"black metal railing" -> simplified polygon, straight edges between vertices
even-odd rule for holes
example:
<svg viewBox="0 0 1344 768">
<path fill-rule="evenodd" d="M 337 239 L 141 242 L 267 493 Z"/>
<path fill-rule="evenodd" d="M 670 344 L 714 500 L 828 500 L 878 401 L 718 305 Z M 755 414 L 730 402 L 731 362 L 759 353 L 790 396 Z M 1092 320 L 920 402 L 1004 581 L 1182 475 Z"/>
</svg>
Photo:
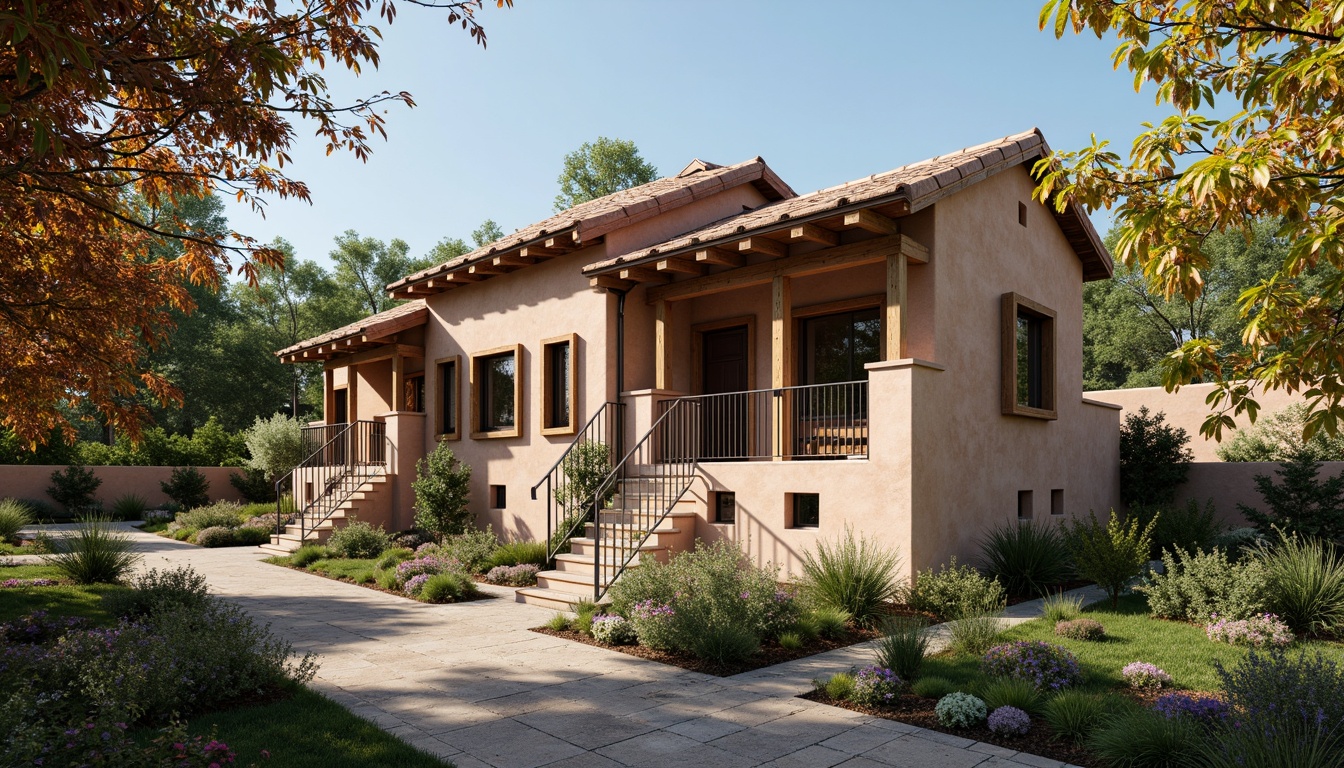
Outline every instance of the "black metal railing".
<svg viewBox="0 0 1344 768">
<path fill-rule="evenodd" d="M 681 427 L 682 416 L 690 407 L 682 400 L 671 400 L 650 429 L 613 469 L 598 487 L 593 500 L 594 600 L 600 600 L 614 580 L 626 569 L 648 539 L 687 492 L 696 474 L 696 446 L 690 442 L 690 434 Z"/>
<path fill-rule="evenodd" d="M 301 542 L 355 493 L 361 490 L 374 478 L 386 474 L 388 461 L 395 455 L 395 448 L 386 434 L 385 423 L 376 421 L 356 421 L 350 423 L 311 428 L 305 433 L 305 442 L 310 436 L 324 438 L 291 473 L 277 481 L 276 535 L 283 533 L 286 526 L 282 503 L 288 493 L 294 500 L 294 518 L 287 524 L 299 526 L 299 537 Z"/>
<path fill-rule="evenodd" d="M 539 491 L 545 496 L 547 507 L 548 562 L 564 550 L 569 540 L 589 519 L 598 486 L 606 479 L 613 469 L 621 443 L 624 404 L 606 401 L 578 433 L 565 452 L 540 481 L 531 488 L 531 498 L 537 501 Z"/>
<path fill-rule="evenodd" d="M 675 420 L 664 429 L 668 435 L 676 435 L 680 445 L 689 446 L 700 461 L 841 458 L 868 456 L 869 409 L 867 380 L 817 385 L 808 385 L 678 398 L 658 403 L 663 414 L 676 412 Z"/>
</svg>

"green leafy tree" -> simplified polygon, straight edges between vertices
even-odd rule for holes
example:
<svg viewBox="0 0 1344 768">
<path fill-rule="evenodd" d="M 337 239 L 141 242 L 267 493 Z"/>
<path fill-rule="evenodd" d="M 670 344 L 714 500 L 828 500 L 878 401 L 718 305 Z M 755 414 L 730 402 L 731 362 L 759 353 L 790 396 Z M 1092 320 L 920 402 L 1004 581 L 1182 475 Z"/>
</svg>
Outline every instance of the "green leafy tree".
<svg viewBox="0 0 1344 768">
<path fill-rule="evenodd" d="M 304 444 L 301 422 L 278 412 L 269 419 L 257 418 L 253 426 L 246 433 L 246 445 L 251 455 L 246 464 L 249 468 L 263 473 L 267 480 L 272 483 L 289 472 L 307 457 L 307 448 Z"/>
<path fill-rule="evenodd" d="M 1128 506 L 1152 506 L 1168 504 L 1174 500 L 1178 488 L 1187 478 L 1194 455 L 1188 447 L 1189 437 L 1185 430 L 1166 424 L 1164 413 L 1151 414 L 1145 406 L 1136 413 L 1130 413 L 1125 416 L 1120 428 L 1120 489 L 1122 502 Z"/>
<path fill-rule="evenodd" d="M 65 469 L 53 472 L 50 478 L 52 485 L 47 489 L 47 493 L 52 499 L 65 506 L 69 511 L 76 512 L 96 505 L 95 494 L 102 483 L 102 479 L 95 476 L 91 470 L 79 465 L 69 465 Z"/>
<path fill-rule="evenodd" d="M 177 467 L 172 471 L 168 480 L 160 483 L 161 491 L 172 500 L 188 510 L 208 505 L 210 501 L 208 493 L 210 484 L 207 478 L 194 467 Z"/>
<path fill-rule="evenodd" d="M 1232 439 L 1216 449 L 1219 458 L 1227 462 L 1287 462 L 1296 457 L 1304 456 L 1319 461 L 1344 461 L 1344 434 L 1333 435 L 1320 430 L 1304 441 L 1303 435 L 1309 411 L 1305 404 L 1295 404 L 1257 421 L 1254 425 L 1237 430 Z"/>
<path fill-rule="evenodd" d="M 1310 454 L 1305 452 L 1292 457 L 1277 470 L 1279 482 L 1267 475 L 1256 475 L 1254 481 L 1268 511 L 1242 504 L 1237 506 L 1245 517 L 1266 535 L 1276 528 L 1283 533 L 1311 538 L 1321 538 L 1344 545 L 1344 474 L 1322 480 L 1318 477 L 1322 465 Z"/>
<path fill-rule="evenodd" d="M 1039 164 L 1037 198 L 1062 208 L 1075 202 L 1092 209 L 1113 208 L 1117 234 L 1113 253 L 1126 265 L 1141 272 L 1154 293 L 1196 301 L 1204 292 L 1212 261 L 1202 246 L 1216 232 L 1237 232 L 1252 240 L 1257 221 L 1280 220 L 1276 236 L 1287 244 L 1272 272 L 1239 296 L 1239 312 L 1247 321 L 1238 346 L 1216 338 L 1187 339 L 1165 369 L 1164 384 L 1169 388 L 1199 379 L 1219 384 L 1200 432 L 1218 438 L 1242 413 L 1255 420 L 1259 388 L 1304 390 L 1311 412 L 1305 429 L 1337 432 L 1344 410 L 1344 335 L 1339 332 L 1344 306 L 1344 220 L 1344 147 L 1339 126 L 1344 116 L 1344 81 L 1335 75 L 1344 68 L 1344 18 L 1333 3 L 1263 0 L 1048 0 L 1041 9 L 1040 23 L 1061 37 L 1069 30 L 1118 39 L 1112 62 L 1133 72 L 1135 88 L 1152 87 L 1159 103 L 1171 106 L 1172 114 L 1138 135 L 1125 159 L 1096 137 L 1082 150 L 1059 152 Z M 1237 105 L 1219 117 L 1208 116 L 1215 96 Z"/>
<path fill-rule="evenodd" d="M 465 533 L 473 529 L 473 517 L 469 510 L 471 467 L 459 461 L 446 443 L 439 443 L 431 454 L 417 461 L 417 476 L 412 485 L 416 526 L 440 537 Z"/>
<path fill-rule="evenodd" d="M 475 247 L 479 248 L 501 239 L 505 234 L 501 227 L 492 219 L 486 219 L 478 228 L 471 233 L 471 237 Z"/>
<path fill-rule="evenodd" d="M 633 141 L 600 137 L 595 142 L 586 142 L 576 150 L 565 155 L 562 170 L 558 178 L 560 193 L 555 197 L 554 206 L 556 211 L 563 211 L 578 204 L 652 181 L 658 177 L 657 169 L 641 157 Z"/>
<path fill-rule="evenodd" d="M 405 276 L 437 263 L 438 254 L 431 252 L 430 256 L 418 259 L 409 256 L 409 246 L 405 241 L 395 238 L 388 243 L 371 237 L 361 237 L 355 230 L 347 230 L 335 238 L 336 247 L 329 254 L 336 266 L 335 281 L 341 289 L 350 293 L 368 314 L 376 314 L 404 302 L 389 298 L 383 287 Z M 438 249 L 449 241 L 439 243 Z"/>
<path fill-rule="evenodd" d="M 1113 509 L 1105 526 L 1098 520 L 1094 512 L 1089 512 L 1087 519 L 1078 518 L 1069 525 L 1066 540 L 1080 577 L 1094 582 L 1108 593 L 1113 607 L 1118 607 L 1119 596 L 1132 581 L 1142 574 L 1148 562 L 1156 519 L 1149 520 L 1145 526 L 1137 517 L 1124 520 Z"/>
</svg>

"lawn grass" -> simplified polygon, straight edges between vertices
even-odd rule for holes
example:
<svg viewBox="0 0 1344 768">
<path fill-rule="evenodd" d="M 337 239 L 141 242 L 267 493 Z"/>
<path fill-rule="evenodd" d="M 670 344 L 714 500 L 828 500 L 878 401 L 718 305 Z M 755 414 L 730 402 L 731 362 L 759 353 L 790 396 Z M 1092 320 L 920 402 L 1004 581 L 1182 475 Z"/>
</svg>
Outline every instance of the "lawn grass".
<svg viewBox="0 0 1344 768">
<path fill-rule="evenodd" d="M 149 533 L 159 533 L 166 530 L 173 521 L 170 519 L 162 519 L 151 522 L 146 522 L 136 527 L 143 531 Z"/>
<path fill-rule="evenodd" d="M 307 569 L 317 572 L 332 578 L 346 578 L 358 583 L 370 583 L 374 581 L 377 558 L 331 558 L 318 560 L 310 564 Z"/>
<path fill-rule="evenodd" d="M 298 768 L 439 768 L 449 764 L 418 750 L 350 712 L 340 705 L 309 689 L 298 687 L 293 697 L 282 701 L 199 716 L 187 723 L 190 734 L 209 734 L 226 743 L 236 752 L 239 765 L 257 764 Z M 261 757 L 262 749 L 270 753 L 269 761 Z"/>
<path fill-rule="evenodd" d="M 1215 660 L 1229 668 L 1245 657 L 1248 649 L 1208 640 L 1202 627 L 1184 623 L 1154 619 L 1149 615 L 1146 600 L 1141 596 L 1128 596 L 1121 599 L 1118 609 L 1112 609 L 1108 601 L 1086 608 L 1085 615 L 1104 624 L 1108 639 L 1101 642 L 1088 642 L 1058 637 L 1044 619 L 1037 619 L 1014 627 L 1004 633 L 1002 641 L 1039 640 L 1062 646 L 1072 651 L 1079 661 L 1085 677 L 1082 689 L 1098 692 L 1125 686 L 1119 670 L 1132 661 L 1145 661 L 1156 665 L 1170 674 L 1175 688 L 1199 691 L 1215 691 L 1221 687 L 1214 666 Z M 978 657 L 961 657 L 945 653 L 927 659 L 921 674 L 925 676 L 943 676 L 961 685 L 972 684 L 980 678 Z M 1328 658 L 1344 663 L 1344 646 L 1336 643 L 1306 642 L 1294 647 L 1312 653 L 1319 650 Z"/>
<path fill-rule="evenodd" d="M 0 622 L 8 622 L 37 610 L 47 611 L 54 616 L 75 616 L 89 619 L 100 624 L 111 624 L 114 620 L 103 607 L 102 596 L 114 592 L 127 591 L 127 587 L 116 585 L 61 585 L 52 587 L 33 587 L 0 589 Z M 45 578 L 60 579 L 64 576 L 56 567 L 47 565 L 27 565 L 0 568 L 0 582 L 11 578 L 24 579 Z"/>
</svg>

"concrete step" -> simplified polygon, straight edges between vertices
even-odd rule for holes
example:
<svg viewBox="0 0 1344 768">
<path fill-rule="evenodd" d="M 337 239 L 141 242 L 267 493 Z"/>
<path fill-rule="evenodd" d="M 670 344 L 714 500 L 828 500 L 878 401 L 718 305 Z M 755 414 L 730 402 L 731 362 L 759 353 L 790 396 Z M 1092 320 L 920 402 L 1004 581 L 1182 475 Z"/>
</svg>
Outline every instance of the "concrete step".
<svg viewBox="0 0 1344 768">
<path fill-rule="evenodd" d="M 604 537 L 601 549 L 605 554 L 609 555 L 613 552 L 618 552 L 623 555 L 637 548 L 640 552 L 656 553 L 666 549 L 665 545 L 655 541 L 653 536 L 641 544 L 639 540 L 627 538 L 615 539 Z M 572 537 L 570 541 L 572 554 L 588 556 L 592 556 L 597 546 L 593 539 L 586 537 Z"/>
<path fill-rule="evenodd" d="M 284 546 L 269 543 L 258 545 L 257 549 L 268 555 L 288 556 L 294 551 Z"/>
<path fill-rule="evenodd" d="M 516 590 L 515 595 L 516 602 L 547 608 L 557 611 L 573 612 L 575 605 L 585 599 L 592 600 L 591 590 L 584 595 L 569 593 L 538 587 L 526 587 Z M 604 599 L 603 603 L 608 602 Z"/>
<path fill-rule="evenodd" d="M 537 587 L 579 596 L 591 597 L 593 593 L 593 576 L 591 572 L 584 574 L 559 571 L 545 571 L 537 574 Z M 608 580 L 604 580 L 605 587 Z"/>
<path fill-rule="evenodd" d="M 555 559 L 555 570 L 570 573 L 585 574 L 590 580 L 595 571 L 594 558 L 590 555 L 578 555 L 573 553 L 557 555 Z M 604 561 L 600 568 L 604 575 L 608 575 L 620 568 L 623 562 L 604 557 Z M 637 552 L 630 561 L 631 565 L 638 564 L 643 557 L 653 557 L 655 560 L 662 550 Z"/>
</svg>

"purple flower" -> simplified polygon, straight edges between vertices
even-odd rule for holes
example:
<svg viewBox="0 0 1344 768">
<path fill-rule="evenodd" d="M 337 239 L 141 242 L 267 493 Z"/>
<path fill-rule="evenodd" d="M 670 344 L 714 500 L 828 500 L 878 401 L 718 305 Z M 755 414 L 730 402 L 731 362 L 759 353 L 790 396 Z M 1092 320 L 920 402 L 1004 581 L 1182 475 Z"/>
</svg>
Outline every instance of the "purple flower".
<svg viewBox="0 0 1344 768">
<path fill-rule="evenodd" d="M 1141 689 L 1157 689 L 1172 682 L 1170 675 L 1155 665 L 1146 662 L 1136 661 L 1125 666 L 1120 673 L 1131 687 Z"/>
<path fill-rule="evenodd" d="M 1001 706 L 993 711 L 989 716 L 987 722 L 988 727 L 992 732 L 1003 735 L 1018 736 L 1027 734 L 1030 729 L 1030 717 L 1024 710 L 1011 706 Z"/>
<path fill-rule="evenodd" d="M 1168 693 L 1159 697 L 1152 709 L 1169 720 L 1179 717 L 1188 717 L 1203 723 L 1208 724 L 1227 719 L 1230 714 L 1230 707 L 1224 702 L 1218 699 L 1209 697 L 1199 697 L 1186 693 Z"/>
</svg>

